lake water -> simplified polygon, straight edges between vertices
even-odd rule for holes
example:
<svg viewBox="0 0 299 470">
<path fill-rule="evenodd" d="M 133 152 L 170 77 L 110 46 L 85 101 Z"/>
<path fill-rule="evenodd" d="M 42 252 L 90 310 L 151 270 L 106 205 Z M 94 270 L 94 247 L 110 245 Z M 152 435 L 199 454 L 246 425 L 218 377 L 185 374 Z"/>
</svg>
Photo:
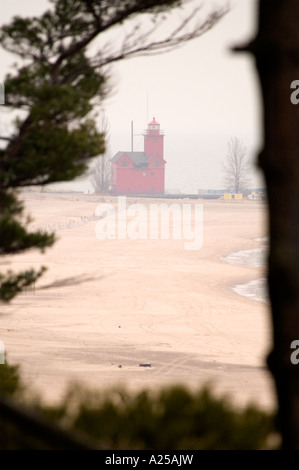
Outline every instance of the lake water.
<svg viewBox="0 0 299 470">
<path fill-rule="evenodd" d="M 231 264 L 237 265 L 258 266 L 266 266 L 267 246 L 267 237 L 263 238 L 257 239 L 257 241 L 261 242 L 262 246 L 258 248 L 250 250 L 244 250 L 230 253 L 228 256 L 221 258 L 225 261 Z M 267 286 L 267 279 L 264 277 L 259 279 L 253 280 L 247 283 L 234 286 L 233 289 L 236 293 L 257 301 L 268 303 Z"/>
</svg>

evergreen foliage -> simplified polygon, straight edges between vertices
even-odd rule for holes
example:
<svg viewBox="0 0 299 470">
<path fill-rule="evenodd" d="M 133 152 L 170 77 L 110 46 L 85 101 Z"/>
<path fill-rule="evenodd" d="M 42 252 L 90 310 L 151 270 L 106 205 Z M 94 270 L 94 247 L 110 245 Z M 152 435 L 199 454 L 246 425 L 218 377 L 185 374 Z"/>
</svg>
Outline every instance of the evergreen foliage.
<svg viewBox="0 0 299 470">
<path fill-rule="evenodd" d="M 80 385 L 72 385 L 62 400 L 53 406 L 46 405 L 34 399 L 34 403 L 28 399 L 28 392 L 22 387 L 17 368 L 5 365 L 0 367 L 0 396 L 17 395 L 20 402 L 36 416 L 55 424 L 58 429 L 63 429 L 87 439 L 98 449 L 123 450 L 258 450 L 279 448 L 278 435 L 275 428 L 275 413 L 266 412 L 251 404 L 239 409 L 233 406 L 227 398 L 216 396 L 210 388 L 205 387 L 193 392 L 181 385 L 168 386 L 155 391 L 143 390 L 133 393 L 123 389 L 109 389 L 105 391 L 89 390 Z M 1 430 L 0 437 L 0 449 L 32 450 L 47 449 L 54 450 L 50 443 L 39 436 L 38 428 L 33 432 L 24 431 L 22 423 L 1 417 L 0 407 Z"/>
</svg>

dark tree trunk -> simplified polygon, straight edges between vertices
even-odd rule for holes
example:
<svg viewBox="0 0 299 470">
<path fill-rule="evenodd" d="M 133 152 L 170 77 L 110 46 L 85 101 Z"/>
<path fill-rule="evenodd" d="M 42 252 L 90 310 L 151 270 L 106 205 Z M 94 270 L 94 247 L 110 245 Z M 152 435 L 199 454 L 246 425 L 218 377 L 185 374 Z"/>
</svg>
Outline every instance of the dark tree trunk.
<svg viewBox="0 0 299 470">
<path fill-rule="evenodd" d="M 259 0 L 259 31 L 256 39 L 247 49 L 254 54 L 260 81 L 264 112 L 264 149 L 260 156 L 260 164 L 266 179 L 269 214 L 269 244 L 268 279 L 273 331 L 273 346 L 268 358 L 269 367 L 275 382 L 279 408 L 279 423 L 283 441 L 283 449 L 299 449 L 299 364 L 293 364 L 291 360 L 291 345 L 294 340 L 299 340 L 299 127 L 299 105 L 293 104 L 290 98 L 292 92 L 291 83 L 299 78 L 299 0 Z M 65 56 L 58 60 L 55 66 L 62 60 Z M 78 45 L 85 46 L 84 42 Z"/>
<path fill-rule="evenodd" d="M 268 365 L 275 381 L 279 410 L 279 423 L 284 449 L 299 449 L 299 366 L 291 362 L 291 343 L 295 340 L 299 340 L 299 129 L 299 105 L 291 103 L 291 83 L 299 77 L 299 0 L 260 0 L 258 6 L 259 30 L 257 38 L 246 48 L 255 55 L 257 69 L 260 80 L 262 98 L 264 110 L 264 149 L 260 155 L 260 164 L 265 176 L 268 196 L 269 220 L 269 242 L 268 279 L 273 331 L 273 346 L 268 358 Z"/>
</svg>

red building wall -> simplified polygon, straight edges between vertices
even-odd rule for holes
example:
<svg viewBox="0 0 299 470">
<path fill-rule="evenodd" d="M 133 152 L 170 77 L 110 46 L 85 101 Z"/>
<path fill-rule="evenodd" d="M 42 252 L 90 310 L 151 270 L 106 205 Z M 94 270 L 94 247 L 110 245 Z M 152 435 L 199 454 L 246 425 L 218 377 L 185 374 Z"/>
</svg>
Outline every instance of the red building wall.
<svg viewBox="0 0 299 470">
<path fill-rule="evenodd" d="M 125 167 L 118 167 L 117 173 L 116 184 L 116 192 L 119 194 L 135 194 L 139 193 L 144 194 L 164 194 L 164 168 L 152 169 L 137 169 Z"/>
<path fill-rule="evenodd" d="M 163 146 L 164 148 L 163 142 L 164 144 L 164 135 L 160 135 L 149 133 L 144 135 L 144 150 L 146 154 L 147 158 L 148 158 L 154 153 L 158 153 L 159 157 L 163 158 L 164 150 Z"/>
<path fill-rule="evenodd" d="M 163 158 L 164 150 L 164 135 L 160 130 L 160 124 L 156 122 L 154 117 L 152 122 L 148 124 L 148 128 L 144 134 L 144 150 L 147 162 L 147 168 L 143 167 L 134 167 L 134 163 L 125 152 L 122 155 L 113 165 L 112 172 L 112 191 L 118 194 L 163 194 L 165 190 L 164 182 L 165 178 L 165 162 Z M 123 166 L 124 159 L 130 162 Z"/>
</svg>

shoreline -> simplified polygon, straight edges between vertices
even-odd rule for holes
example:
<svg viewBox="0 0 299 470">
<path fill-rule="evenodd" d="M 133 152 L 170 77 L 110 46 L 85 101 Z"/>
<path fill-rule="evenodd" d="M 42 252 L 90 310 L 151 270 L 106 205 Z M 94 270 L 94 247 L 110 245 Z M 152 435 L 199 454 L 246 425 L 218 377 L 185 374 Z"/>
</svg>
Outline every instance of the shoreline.
<svg viewBox="0 0 299 470">
<path fill-rule="evenodd" d="M 269 302 L 266 296 L 266 288 L 267 278 L 263 276 L 262 278 L 251 280 L 244 284 L 239 284 L 235 285 L 232 289 L 239 295 L 243 296 L 249 299 L 264 303 L 268 305 Z"/>
<path fill-rule="evenodd" d="M 196 251 L 184 251 L 179 240 L 110 240 L 98 241 L 95 235 L 95 220 L 58 231 L 59 241 L 43 255 L 33 252 L 10 259 L 14 271 L 27 266 L 45 264 L 49 269 L 36 287 L 35 292 L 27 292 L 17 297 L 10 305 L 1 307 L 0 320 L 0 338 L 5 344 L 9 362 L 20 363 L 23 379 L 40 392 L 45 400 L 55 400 L 63 395 L 68 385 L 74 380 L 80 380 L 87 386 L 104 388 L 123 386 L 133 390 L 159 387 L 179 383 L 195 389 L 211 382 L 217 393 L 230 395 L 236 403 L 242 405 L 252 401 L 264 407 L 273 407 L 272 385 L 264 366 L 264 359 L 269 347 L 270 337 L 268 307 L 232 292 L 227 286 L 238 279 L 253 278 L 261 272 L 260 267 L 230 265 L 220 260 L 221 255 L 245 246 L 249 249 L 257 246 L 256 238 L 265 236 L 265 208 L 259 203 L 237 204 L 203 201 L 203 247 Z M 29 193 L 24 195 L 28 210 L 38 224 L 63 224 L 67 221 L 91 216 L 102 198 Z M 141 368 L 140 363 L 149 363 L 153 367 Z"/>
<path fill-rule="evenodd" d="M 249 266 L 260 267 L 266 270 L 267 257 L 267 237 L 263 237 L 255 241 L 263 243 L 260 247 L 249 249 L 251 250 L 241 250 L 233 252 L 224 257 L 221 257 L 221 260 L 230 264 L 234 265 Z M 256 279 L 252 279 L 248 280 L 244 283 L 237 282 L 239 283 L 229 287 L 238 294 L 253 300 L 269 304 L 267 293 L 267 277 L 265 272 L 264 275 Z"/>
</svg>

